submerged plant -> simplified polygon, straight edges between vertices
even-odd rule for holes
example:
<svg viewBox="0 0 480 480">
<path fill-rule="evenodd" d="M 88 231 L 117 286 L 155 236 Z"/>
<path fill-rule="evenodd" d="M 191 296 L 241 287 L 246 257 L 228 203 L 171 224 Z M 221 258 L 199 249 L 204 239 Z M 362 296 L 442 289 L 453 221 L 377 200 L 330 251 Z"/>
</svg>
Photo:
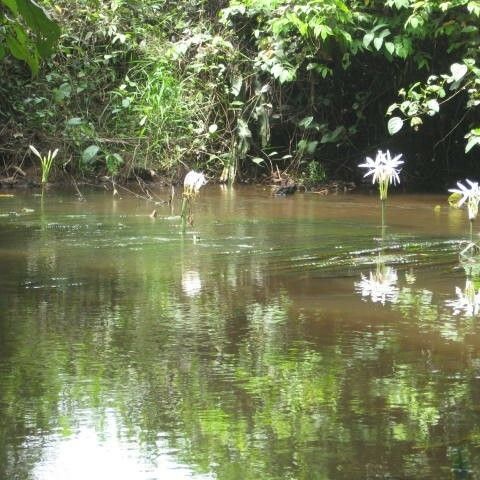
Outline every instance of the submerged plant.
<svg viewBox="0 0 480 480">
<path fill-rule="evenodd" d="M 58 153 L 59 149 L 55 149 L 53 152 L 49 150 L 47 155 L 43 155 L 32 145 L 28 146 L 32 152 L 40 159 L 41 165 L 42 174 L 41 181 L 42 184 L 46 184 L 48 182 L 48 178 L 53 164 L 53 161 Z"/>
<path fill-rule="evenodd" d="M 189 225 L 193 225 L 193 218 L 192 207 L 196 197 L 201 187 L 207 183 L 206 177 L 203 173 L 192 170 L 185 175 L 182 206 L 182 210 L 181 214 L 183 227 L 188 223 Z"/>
</svg>

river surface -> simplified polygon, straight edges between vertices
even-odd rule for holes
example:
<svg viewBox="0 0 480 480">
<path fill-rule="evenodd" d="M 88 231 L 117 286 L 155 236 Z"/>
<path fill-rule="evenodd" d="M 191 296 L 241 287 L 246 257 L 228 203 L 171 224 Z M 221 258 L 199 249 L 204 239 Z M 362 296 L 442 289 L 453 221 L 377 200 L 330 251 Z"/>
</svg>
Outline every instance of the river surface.
<svg viewBox="0 0 480 480">
<path fill-rule="evenodd" d="M 386 209 L 386 227 L 382 231 L 377 197 L 353 194 L 322 196 L 304 193 L 278 199 L 261 187 L 203 188 L 194 207 L 194 226 L 182 231 L 177 202 L 173 209 L 125 194 L 114 200 L 109 192 L 87 192 L 83 203 L 72 194 L 47 192 L 44 197 L 15 191 L 13 197 L 0 196 L 0 480 L 193 480 L 480 479 L 480 295 L 475 296 L 480 270 L 474 260 L 459 261 L 468 229 L 466 211 L 449 208 L 445 196 L 391 196 Z M 157 192 L 158 198 L 167 198 L 167 192 Z"/>
</svg>

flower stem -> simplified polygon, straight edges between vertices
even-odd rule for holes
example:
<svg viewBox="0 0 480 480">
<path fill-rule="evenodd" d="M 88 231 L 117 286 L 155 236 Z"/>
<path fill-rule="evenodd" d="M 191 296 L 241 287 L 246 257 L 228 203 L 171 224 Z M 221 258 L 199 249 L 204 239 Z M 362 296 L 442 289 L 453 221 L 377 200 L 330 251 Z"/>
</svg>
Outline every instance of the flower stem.
<svg viewBox="0 0 480 480">
<path fill-rule="evenodd" d="M 385 200 L 383 199 L 381 199 L 381 223 L 382 239 L 382 243 L 385 231 Z"/>
</svg>

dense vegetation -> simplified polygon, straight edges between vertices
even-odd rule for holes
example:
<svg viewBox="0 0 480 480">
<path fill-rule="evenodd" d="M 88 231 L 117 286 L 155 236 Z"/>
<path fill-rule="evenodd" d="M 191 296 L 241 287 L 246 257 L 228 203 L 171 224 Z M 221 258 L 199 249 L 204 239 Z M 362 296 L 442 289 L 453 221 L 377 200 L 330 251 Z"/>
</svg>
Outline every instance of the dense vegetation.
<svg viewBox="0 0 480 480">
<path fill-rule="evenodd" d="M 405 153 L 407 185 L 433 189 L 464 175 L 473 177 L 480 173 L 476 160 L 480 136 L 478 105 L 480 101 L 479 34 L 480 1 L 398 0 L 234 0 L 230 1 L 196 0 L 64 0 L 40 2 L 62 29 L 53 54 L 48 56 L 54 34 L 46 38 L 17 6 L 30 4 L 29 0 L 0 0 L 0 53 L 3 77 L 0 87 L 0 154 L 4 170 L 35 161 L 27 146 L 32 143 L 40 150 L 60 148 L 56 171 L 76 175 L 102 174 L 127 176 L 153 171 L 173 179 L 191 167 L 200 168 L 222 180 L 270 177 L 292 177 L 309 186 L 328 179 L 359 179 L 357 163 L 380 148 Z M 12 47 L 13 40 L 25 46 L 23 56 Z M 46 57 L 37 74 L 39 57 Z"/>
</svg>

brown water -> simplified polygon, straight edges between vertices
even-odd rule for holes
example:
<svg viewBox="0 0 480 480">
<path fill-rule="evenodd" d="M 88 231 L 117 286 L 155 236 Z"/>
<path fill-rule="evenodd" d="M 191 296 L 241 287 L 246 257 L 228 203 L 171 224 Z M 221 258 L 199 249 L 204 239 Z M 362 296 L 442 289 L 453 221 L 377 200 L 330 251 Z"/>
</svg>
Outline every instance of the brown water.
<svg viewBox="0 0 480 480">
<path fill-rule="evenodd" d="M 379 204 L 374 196 L 297 194 L 288 198 L 276 198 L 260 188 L 222 189 L 213 185 L 202 191 L 195 207 L 195 226 L 183 233 L 175 211 L 127 196 L 115 201 L 108 193 L 86 193 L 87 202 L 78 202 L 73 195 L 48 193 L 44 198 L 16 193 L 15 198 L 0 198 L 0 479 L 52 480 L 102 479 L 131 480 L 183 479 L 259 480 L 480 478 L 480 331 L 475 304 L 457 296 L 469 277 L 475 287 L 480 267 L 458 263 L 467 228 L 465 211 L 449 209 L 444 197 L 397 196 L 388 200 L 386 232 L 381 237 Z M 148 217 L 154 207 L 159 212 L 156 220 Z"/>
</svg>

